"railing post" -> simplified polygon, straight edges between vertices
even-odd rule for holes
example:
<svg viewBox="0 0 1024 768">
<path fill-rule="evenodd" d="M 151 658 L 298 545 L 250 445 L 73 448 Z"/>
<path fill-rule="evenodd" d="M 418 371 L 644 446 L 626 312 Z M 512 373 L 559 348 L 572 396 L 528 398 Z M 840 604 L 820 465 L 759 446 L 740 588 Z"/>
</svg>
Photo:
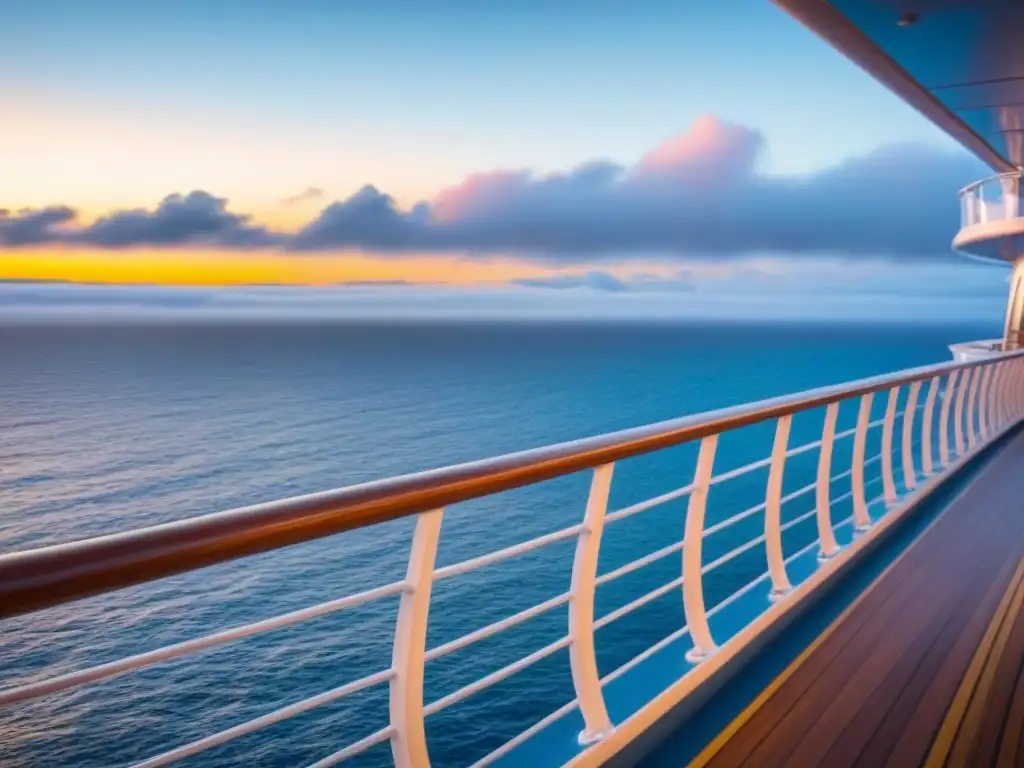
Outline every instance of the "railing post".
<svg viewBox="0 0 1024 768">
<path fill-rule="evenodd" d="M 957 369 L 953 371 L 947 376 L 945 389 L 943 393 L 943 399 L 939 425 L 940 439 L 940 467 L 948 466 L 950 460 L 949 429 L 950 412 L 954 396 L 954 390 L 961 370 Z"/>
<path fill-rule="evenodd" d="M 392 669 L 394 674 L 389 685 L 390 725 L 395 730 L 390 742 L 396 768 L 425 768 L 430 765 L 425 736 L 423 706 L 423 690 L 426 636 L 434 567 L 443 513 L 443 508 L 418 514 L 406 574 L 406 588 L 401 597 L 393 645 Z"/>
<path fill-rule="evenodd" d="M 956 394 L 955 410 L 953 415 L 954 425 L 954 437 L 956 454 L 958 458 L 964 454 L 965 450 L 964 425 L 964 403 L 965 395 L 972 373 L 972 369 L 961 369 Z"/>
<path fill-rule="evenodd" d="M 1015 391 L 1017 383 L 1016 368 L 1016 361 L 1010 361 L 1005 364 L 1005 372 L 1003 376 L 1003 383 L 1001 387 L 1001 407 L 1004 419 L 1007 422 L 1015 421 L 1016 413 L 1013 403 L 1013 395 Z"/>
<path fill-rule="evenodd" d="M 772 601 L 780 599 L 792 590 L 792 585 L 786 572 L 782 545 L 781 518 L 781 500 L 787 448 L 792 416 L 784 415 L 777 420 L 768 478 L 765 505 L 765 542 L 767 562 L 772 584 L 769 597 Z"/>
<path fill-rule="evenodd" d="M 893 468 L 893 436 L 897 405 L 900 387 L 896 386 L 890 389 L 883 424 L 882 434 L 881 463 L 884 501 L 888 505 L 895 503 L 897 498 Z"/>
<path fill-rule="evenodd" d="M 1019 175 L 1001 178 L 1002 194 L 1004 207 L 1003 218 L 1008 219 L 1017 218 L 1020 214 L 1019 195 L 1020 179 Z"/>
<path fill-rule="evenodd" d="M 816 521 L 820 547 L 818 557 L 819 561 L 825 561 L 835 556 L 839 551 L 832 524 L 830 505 L 831 463 L 839 406 L 839 402 L 832 402 L 826 407 L 816 480 Z"/>
<path fill-rule="evenodd" d="M 569 613 L 570 659 L 571 673 L 579 707 L 584 720 L 584 729 L 577 737 L 581 745 L 591 744 L 604 738 L 613 730 L 604 699 L 596 659 L 594 631 L 594 608 L 599 552 L 612 479 L 614 462 L 594 468 L 582 529 L 578 536 L 571 581 Z"/>
<path fill-rule="evenodd" d="M 978 426 L 976 417 L 979 383 L 981 378 L 982 370 L 980 366 L 976 366 L 971 370 L 970 385 L 967 397 L 967 412 L 966 416 L 968 448 L 973 448 L 976 444 L 978 440 Z"/>
<path fill-rule="evenodd" d="M 718 435 L 710 435 L 702 439 L 700 446 L 692 489 L 689 496 L 685 525 L 683 555 L 683 592 L 685 617 L 694 646 L 686 655 L 686 659 L 692 663 L 698 663 L 716 651 L 717 647 L 710 632 L 702 587 L 702 546 L 707 496 L 713 471 L 714 460 L 717 447 Z"/>
<path fill-rule="evenodd" d="M 1021 370 L 1024 365 L 1024 361 L 1018 359 L 1013 361 L 1013 366 L 1009 375 L 1008 388 L 1008 395 L 1007 399 L 1011 420 L 1017 421 L 1020 415 L 1020 399 L 1022 384 L 1024 377 L 1021 376 Z"/>
<path fill-rule="evenodd" d="M 926 398 L 922 424 L 922 472 L 926 477 L 931 475 L 933 468 L 932 434 L 933 428 L 935 402 L 940 383 L 940 376 L 935 376 L 931 380 Z"/>
<path fill-rule="evenodd" d="M 1021 411 L 1021 390 L 1024 389 L 1024 376 L 1020 375 L 1024 372 L 1024 360 L 1018 359 L 1014 361 L 1014 368 L 1010 380 L 1011 388 L 1010 404 L 1013 421 L 1020 419 Z"/>
<path fill-rule="evenodd" d="M 855 431 L 851 471 L 851 488 L 855 528 L 856 532 L 863 532 L 870 528 L 871 522 L 865 499 L 864 466 L 867 434 L 870 421 L 873 393 L 866 393 L 861 397 Z"/>
<path fill-rule="evenodd" d="M 905 488 L 909 490 L 916 487 L 916 482 L 913 452 L 913 429 L 918 397 L 921 385 L 920 381 L 914 381 L 909 385 L 907 401 L 905 405 L 902 432 L 902 466 Z"/>
<path fill-rule="evenodd" d="M 1010 406 L 1010 395 L 1014 381 L 1013 371 L 1014 367 L 1014 361 L 1002 362 L 999 378 L 997 401 L 997 408 L 1002 426 L 1005 427 L 1012 420 L 1012 410 Z"/>
<path fill-rule="evenodd" d="M 1020 376 L 1024 368 L 1024 360 L 1016 359 L 1013 374 L 1010 380 L 1012 393 L 1010 399 L 1010 405 L 1013 415 L 1013 420 L 1016 421 L 1020 418 L 1021 412 L 1021 390 L 1024 383 L 1024 376 Z"/>
<path fill-rule="evenodd" d="M 979 386 L 978 405 L 978 417 L 980 437 L 983 441 L 991 434 L 993 421 L 990 417 L 990 393 L 992 384 L 993 366 L 987 364 L 982 368 L 981 381 Z"/>
<path fill-rule="evenodd" d="M 989 413 L 988 418 L 992 433 L 998 432 L 1004 423 L 1000 405 L 1001 401 L 1001 395 L 1000 395 L 1004 369 L 1001 363 L 997 362 L 992 365 L 992 374 L 988 397 L 988 405 Z"/>
</svg>

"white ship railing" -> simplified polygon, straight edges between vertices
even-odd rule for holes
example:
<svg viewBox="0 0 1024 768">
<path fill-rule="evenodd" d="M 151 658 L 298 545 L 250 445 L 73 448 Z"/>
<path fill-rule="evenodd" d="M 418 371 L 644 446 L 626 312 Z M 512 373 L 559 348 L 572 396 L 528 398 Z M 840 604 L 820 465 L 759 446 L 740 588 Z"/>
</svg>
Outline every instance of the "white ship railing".
<svg viewBox="0 0 1024 768">
<path fill-rule="evenodd" d="M 581 750 L 614 732 L 605 699 L 606 686 L 686 634 L 693 643 L 688 659 L 696 668 L 719 648 L 709 620 L 753 589 L 764 589 L 767 599 L 784 602 L 793 588 L 788 566 L 816 548 L 822 564 L 843 559 L 837 531 L 848 527 L 870 537 L 875 503 L 883 512 L 917 489 L 924 478 L 942 473 L 1018 423 L 1024 411 L 1024 351 L 979 361 L 934 365 L 492 459 L 73 543 L 0 556 L 0 619 L 217 563 L 407 516 L 417 516 L 405 578 L 307 608 L 46 679 L 0 689 L 0 706 L 5 707 L 106 679 L 390 596 L 399 596 L 391 659 L 369 675 L 149 758 L 138 766 L 164 766 L 373 686 L 389 686 L 388 726 L 323 757 L 315 766 L 331 766 L 388 740 L 397 766 L 429 766 L 424 720 L 567 647 L 575 697 L 479 761 L 480 766 L 495 761 L 576 708 L 582 716 Z M 434 565 L 445 506 L 580 471 L 591 472 L 590 489 L 578 524 L 442 568 Z M 568 591 L 438 646 L 428 647 L 426 633 L 432 585 L 558 542 L 576 540 Z M 424 701 L 425 665 L 561 606 L 568 607 L 568 622 L 562 637 L 438 699 Z M 672 591 L 681 594 L 686 624 L 603 676 L 596 662 L 595 632 Z M 609 510 L 609 495 L 617 461 L 699 440 L 695 474 L 686 485 L 623 508 Z M 597 563 L 607 526 L 684 496 L 688 502 L 682 537 L 612 570 L 601 573 Z M 606 614 L 595 615 L 596 588 L 672 555 L 680 558 L 679 576 Z M 705 523 L 710 488 L 760 469 L 769 471 L 764 501 L 713 524 Z M 716 474 L 715 459 L 720 435 L 750 425 L 774 421 L 774 442 L 769 456 Z M 710 609 L 705 607 L 705 577 L 761 544 L 765 552 L 764 571 Z M 758 534 L 708 563 L 701 550 L 709 537 L 760 515 Z M 782 491 L 787 459 L 817 451 L 816 480 L 787 494 Z M 788 441 L 793 415 L 824 407 L 821 438 L 795 446 Z M 811 543 L 786 557 L 783 544 L 786 532 L 812 518 L 817 532 Z M 857 402 L 856 426 L 836 431 L 840 404 Z M 852 440 L 852 460 L 839 472 L 833 468 L 834 446 Z M 782 505 L 807 497 L 807 511 L 784 522 Z M 880 428 L 880 453 L 867 457 L 868 434 Z M 835 522 L 832 510 L 842 501 L 851 501 L 852 514 Z M 871 420 L 875 395 L 885 396 L 884 418 Z M 832 484 L 849 478 L 849 492 L 832 497 Z"/>
<path fill-rule="evenodd" d="M 1020 193 L 1022 172 L 1012 172 L 998 175 L 975 182 L 963 188 L 959 194 L 961 206 L 961 228 L 977 225 L 1019 218 L 1021 216 Z"/>
</svg>

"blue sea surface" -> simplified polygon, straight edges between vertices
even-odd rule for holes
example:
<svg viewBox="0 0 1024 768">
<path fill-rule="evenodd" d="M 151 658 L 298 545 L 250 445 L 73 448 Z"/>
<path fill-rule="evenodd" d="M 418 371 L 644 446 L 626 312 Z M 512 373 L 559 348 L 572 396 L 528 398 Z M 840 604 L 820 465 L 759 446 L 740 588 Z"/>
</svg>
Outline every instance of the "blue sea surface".
<svg viewBox="0 0 1024 768">
<path fill-rule="evenodd" d="M 558 324 L 191 323 L 179 325 L 27 325 L 0 327 L 0 552 L 12 552 L 572 439 L 950 358 L 948 343 L 996 336 L 998 329 L 966 325 Z M 397 598 L 392 597 L 0 712 L 0 763 L 6 766 L 125 766 L 390 666 Z M 403 578 L 413 522 L 404 520 L 209 568 L 0 623 L 0 685 L 7 687 L 280 614 Z M 435 766 L 468 765 L 574 697 L 564 650 L 427 719 L 428 743 Z M 574 542 L 569 540 L 436 584 L 432 599 L 427 646 L 433 647 L 568 590 Z M 438 558 L 439 567 L 580 522 L 591 478 L 586 472 L 455 506 L 445 512 Z M 387 725 L 387 686 L 382 684 L 184 760 L 186 766 L 306 766 Z M 428 664 L 425 696 L 428 703 L 565 635 L 565 606 Z M 676 590 L 600 630 L 596 646 L 604 675 L 683 624 L 681 600 Z M 681 539 L 684 498 L 610 525 L 603 534 L 602 573 Z M 610 503 L 614 509 L 684 485 L 692 478 L 695 445 L 619 462 Z M 675 555 L 599 589 L 599 616 L 680 575 Z M 764 474 L 754 473 L 712 490 L 708 520 L 723 519 L 764 497 Z M 722 440 L 719 464 L 733 466 L 768 455 L 773 431 L 768 423 Z M 706 586 L 710 606 L 764 569 L 763 550 L 755 549 Z M 814 455 L 787 465 L 786 490 L 813 479 Z M 704 552 L 706 561 L 756 533 L 757 520 Z M 796 417 L 791 445 L 815 439 L 821 424 Z M 391 761 L 386 742 L 352 762 L 377 766 Z M 855 403 L 840 411 L 840 430 L 852 425 Z M 812 497 L 786 514 L 788 519 L 813 507 Z"/>
</svg>

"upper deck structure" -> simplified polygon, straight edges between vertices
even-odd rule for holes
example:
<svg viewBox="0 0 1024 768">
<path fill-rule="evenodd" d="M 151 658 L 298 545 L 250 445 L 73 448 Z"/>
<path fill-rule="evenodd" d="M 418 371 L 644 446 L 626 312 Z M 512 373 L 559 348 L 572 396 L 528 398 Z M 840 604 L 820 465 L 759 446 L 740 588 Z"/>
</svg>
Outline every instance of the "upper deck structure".
<svg viewBox="0 0 1024 768">
<path fill-rule="evenodd" d="M 952 247 L 974 257 L 1014 264 L 1003 340 L 1009 349 L 1021 344 L 1021 324 L 1024 317 L 1024 270 L 1019 263 L 1024 250 L 1024 219 L 1021 208 L 1021 171 L 1024 166 L 1024 55 L 1019 44 L 1024 30 L 1024 4 L 1011 0 L 776 0 L 778 4 L 866 70 L 991 167 L 996 175 L 971 184 L 960 192 L 961 222 Z"/>
<path fill-rule="evenodd" d="M 151 754 L 140 754 L 132 734 L 110 733 L 126 764 L 151 767 L 192 759 L 192 765 L 217 765 L 216 749 L 315 708 L 359 696 L 367 711 L 337 734 L 337 749 L 314 763 L 323 768 L 357 757 L 417 768 L 435 763 L 428 723 L 542 664 L 536 689 L 512 691 L 531 712 L 530 722 L 496 743 L 477 742 L 477 733 L 444 734 L 472 745 L 470 764 L 556 765 L 959 766 L 1024 764 L 1024 514 L 1024 350 L 1018 350 L 1024 297 L 1018 192 L 1024 98 L 1024 3 L 854 0 L 779 0 L 781 5 L 877 77 L 1003 175 L 964 190 L 964 220 L 955 245 L 964 251 L 1015 264 L 1004 338 L 946 362 L 542 448 L 60 545 L 0 555 L 0 619 L 5 633 L 28 632 L 39 613 L 107 594 L 131 601 L 129 588 L 218 564 L 406 521 L 408 541 L 405 575 L 376 584 L 347 584 L 339 573 L 339 594 L 323 602 L 167 645 L 152 637 L 122 657 L 69 669 L 62 663 L 0 678 L 0 711 L 45 717 L 40 701 L 64 703 L 80 689 L 164 665 L 323 617 L 393 600 L 394 612 L 364 628 L 388 639 L 389 653 L 365 668 L 342 670 L 317 693 Z M 444 560 L 442 521 L 475 500 L 559 481 L 575 522 L 459 560 Z M 474 581 L 482 570 L 521 557 L 545 557 L 564 586 L 544 601 L 495 620 L 482 609 L 487 597 L 451 606 L 444 583 Z M 664 598 L 676 605 L 672 628 L 627 655 L 613 653 L 601 631 Z M 658 492 L 624 502 L 614 493 L 637 460 L 670 455 L 657 467 Z M 619 548 L 623 528 L 667 513 L 649 551 Z M 454 690 L 436 691 L 429 684 L 432 667 L 454 657 L 475 673 Z M 510 654 L 502 639 L 555 615 L 555 629 L 525 654 Z M 427 634 L 431 614 L 458 610 L 460 635 L 439 640 Z M 627 580 L 646 576 L 632 592 L 614 591 Z M 548 684 L 549 671 L 567 674 L 562 688 Z M 0 762 L 21 761 L 10 740 Z M 562 542 L 572 546 L 564 557 L 551 552 Z"/>
</svg>

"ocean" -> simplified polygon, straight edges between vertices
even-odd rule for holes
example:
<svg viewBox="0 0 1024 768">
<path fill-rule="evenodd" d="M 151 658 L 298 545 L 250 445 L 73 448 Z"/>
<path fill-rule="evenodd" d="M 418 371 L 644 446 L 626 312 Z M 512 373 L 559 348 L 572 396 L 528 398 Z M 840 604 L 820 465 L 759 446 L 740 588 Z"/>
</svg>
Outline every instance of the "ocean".
<svg viewBox="0 0 1024 768">
<path fill-rule="evenodd" d="M 548 444 L 949 358 L 948 343 L 997 336 L 999 328 L 966 324 L 434 323 L 196 323 L 7 325 L 0 330 L 0 552 L 16 551 Z M 390 598 L 0 712 L 0 763 L 6 766 L 108 768 L 134 762 L 388 667 L 397 599 Z M 5 687 L 305 607 L 403 577 L 412 521 L 401 521 L 218 566 L 0 623 L 0 670 Z M 573 697 L 565 650 L 427 720 L 427 737 L 435 766 L 467 765 Z M 563 542 L 436 585 L 427 642 L 432 647 L 567 590 L 573 542 Z M 584 510 L 589 477 L 580 474 L 457 506 L 445 513 L 437 565 L 441 566 L 576 523 Z M 307 766 L 386 724 L 386 687 L 380 685 L 187 759 L 184 766 Z M 434 700 L 565 633 L 565 607 L 427 665 L 426 699 Z M 604 674 L 681 625 L 681 598 L 673 592 L 600 631 L 597 653 Z M 681 501 L 636 516 L 605 532 L 602 572 L 681 538 Z M 689 482 L 694 447 L 686 446 L 617 466 L 611 504 L 615 508 Z M 598 616 L 679 575 L 678 558 L 668 558 L 598 592 Z M 711 497 L 719 518 L 764 494 L 763 475 Z M 766 456 L 771 433 L 735 441 L 729 459 Z M 738 566 L 707 589 L 722 595 L 763 566 L 763 560 Z M 352 762 L 358 765 L 388 765 L 391 753 L 384 743 Z M 787 468 L 787 488 L 813 472 L 809 466 Z M 815 439 L 815 425 L 794 423 L 794 438 Z"/>
</svg>

